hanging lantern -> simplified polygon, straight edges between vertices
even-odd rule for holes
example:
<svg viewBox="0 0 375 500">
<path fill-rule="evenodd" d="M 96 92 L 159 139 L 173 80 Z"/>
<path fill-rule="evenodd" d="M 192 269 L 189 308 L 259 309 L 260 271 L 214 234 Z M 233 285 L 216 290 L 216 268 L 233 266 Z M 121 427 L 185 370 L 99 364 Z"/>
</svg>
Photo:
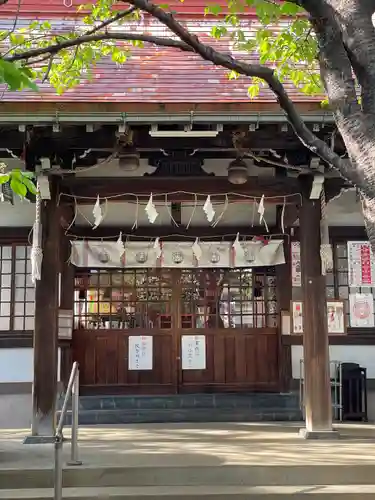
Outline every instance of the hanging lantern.
<svg viewBox="0 0 375 500">
<path fill-rule="evenodd" d="M 146 262 L 148 257 L 146 253 L 142 251 L 138 252 L 137 251 L 135 258 L 138 263 L 142 264 Z"/>
<path fill-rule="evenodd" d="M 103 250 L 98 253 L 98 259 L 102 264 L 106 264 L 110 261 L 110 257 L 107 251 Z"/>
<path fill-rule="evenodd" d="M 118 164 L 120 169 L 127 171 L 134 171 L 139 167 L 140 163 L 140 155 L 137 149 L 133 146 L 127 146 L 123 148 L 118 152 Z"/>
<path fill-rule="evenodd" d="M 177 251 L 172 253 L 172 259 L 175 264 L 181 264 L 183 262 L 184 258 L 184 257 L 181 251 Z"/>
<path fill-rule="evenodd" d="M 237 185 L 243 184 L 247 182 L 248 178 L 248 168 L 246 163 L 242 158 L 237 158 L 231 162 L 228 167 L 228 179 L 230 183 Z"/>
</svg>

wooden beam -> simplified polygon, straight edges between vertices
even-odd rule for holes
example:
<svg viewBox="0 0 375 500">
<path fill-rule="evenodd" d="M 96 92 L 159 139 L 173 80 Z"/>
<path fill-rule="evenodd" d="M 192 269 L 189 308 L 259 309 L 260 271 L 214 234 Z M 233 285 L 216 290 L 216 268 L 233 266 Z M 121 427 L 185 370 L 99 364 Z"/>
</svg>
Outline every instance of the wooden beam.
<svg viewBox="0 0 375 500">
<path fill-rule="evenodd" d="M 177 227 L 171 224 L 167 226 L 152 226 L 138 227 L 135 231 L 129 226 L 99 226 L 94 232 L 90 226 L 75 226 L 69 230 L 69 234 L 79 237 L 85 238 L 106 238 L 116 240 L 120 232 L 127 235 L 132 235 L 136 240 L 137 237 L 154 238 L 158 237 L 167 238 L 171 240 L 181 237 L 197 237 L 218 238 L 222 238 L 226 235 L 235 235 L 239 233 L 243 235 L 253 236 L 266 234 L 265 228 L 260 226 L 255 227 L 247 226 L 221 226 L 211 227 L 210 225 L 202 226 L 195 226 L 191 227 L 187 230 L 185 226 Z M 270 226 L 269 228 L 270 234 L 280 234 L 280 229 Z"/>
<path fill-rule="evenodd" d="M 51 200 L 43 203 L 41 212 L 42 224 L 42 239 L 43 257 L 41 273 L 41 279 L 36 282 L 34 342 L 34 368 L 32 436 L 53 436 L 55 429 L 55 407 L 57 392 L 58 346 L 58 327 L 57 323 L 58 299 L 59 244 L 60 238 L 59 210 L 57 206 L 57 179 L 53 179 L 51 183 Z"/>
<path fill-rule="evenodd" d="M 304 196 L 300 210 L 300 228 L 301 260 L 303 295 L 303 315 L 304 337 L 303 348 L 304 370 L 304 386 L 305 416 L 306 428 L 302 430 L 303 436 L 307 438 L 332 437 L 332 415 L 328 335 L 325 280 L 321 273 L 320 242 L 320 227 L 321 209 L 320 200 L 311 200 L 309 196 L 311 187 L 311 179 L 305 177 L 301 182 Z"/>
<path fill-rule="evenodd" d="M 164 193 L 176 193 L 168 197 L 170 202 L 189 201 L 194 199 L 192 195 L 185 192 L 201 194 L 202 202 L 208 194 L 215 195 L 215 200 L 225 200 L 225 194 L 230 193 L 230 199 L 239 199 L 238 195 L 244 195 L 249 197 L 249 202 L 251 197 L 276 197 L 266 201 L 282 205 L 285 196 L 296 195 L 292 198 L 286 198 L 288 203 L 299 203 L 300 197 L 300 187 L 297 179 L 287 177 L 283 178 L 265 177 L 250 177 L 247 183 L 242 185 L 234 185 L 229 182 L 226 177 L 175 178 L 116 177 L 106 178 L 91 178 L 69 177 L 62 180 L 62 193 L 72 194 L 76 196 L 88 197 L 90 199 L 78 199 L 80 204 L 92 204 L 98 195 L 102 198 L 115 197 L 110 201 L 124 201 L 129 200 L 134 201 L 134 194 L 143 195 L 142 201 L 147 201 L 147 196 L 153 193 L 155 199 L 164 200 Z M 67 196 L 62 196 L 63 201 L 68 200 Z"/>
</svg>

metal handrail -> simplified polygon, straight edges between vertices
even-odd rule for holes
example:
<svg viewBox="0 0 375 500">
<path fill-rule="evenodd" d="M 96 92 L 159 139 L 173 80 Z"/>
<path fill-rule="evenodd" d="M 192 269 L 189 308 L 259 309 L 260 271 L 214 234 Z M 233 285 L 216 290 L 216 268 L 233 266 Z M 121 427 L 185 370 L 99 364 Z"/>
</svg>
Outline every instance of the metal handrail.
<svg viewBox="0 0 375 500">
<path fill-rule="evenodd" d="M 67 389 L 63 403 L 59 419 L 55 433 L 54 450 L 54 500 L 62 500 L 63 452 L 63 447 L 64 439 L 63 435 L 64 421 L 66 417 L 70 396 L 72 399 L 72 425 L 71 448 L 71 458 L 67 465 L 82 465 L 82 462 L 78 458 L 78 428 L 79 406 L 79 366 L 77 362 L 74 362 L 72 368 Z"/>
</svg>

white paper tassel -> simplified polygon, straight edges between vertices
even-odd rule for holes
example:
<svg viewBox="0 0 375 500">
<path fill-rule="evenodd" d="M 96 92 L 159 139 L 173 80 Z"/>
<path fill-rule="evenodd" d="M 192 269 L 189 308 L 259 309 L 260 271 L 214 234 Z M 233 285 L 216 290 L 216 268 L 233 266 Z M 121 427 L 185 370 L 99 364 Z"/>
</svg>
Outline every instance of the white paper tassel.
<svg viewBox="0 0 375 500">
<path fill-rule="evenodd" d="M 103 219 L 103 215 L 100 203 L 100 199 L 98 194 L 96 202 L 93 209 L 94 223 L 93 229 L 95 229 L 99 226 Z"/>
<path fill-rule="evenodd" d="M 37 281 L 41 279 L 41 271 L 43 256 L 43 252 L 41 248 L 39 247 L 32 247 L 30 256 L 31 262 L 31 278 L 33 285 Z"/>
<path fill-rule="evenodd" d="M 197 237 L 196 239 L 192 246 L 192 250 L 194 255 L 198 262 L 202 257 L 202 250 L 199 244 L 199 240 Z"/>
<path fill-rule="evenodd" d="M 241 243 L 239 237 L 240 239 L 239 233 L 237 233 L 236 238 L 233 244 L 233 248 L 234 248 L 236 255 L 238 259 L 243 259 L 245 255 L 245 252 L 243 247 Z"/>
<path fill-rule="evenodd" d="M 208 195 L 203 207 L 203 211 L 205 212 L 208 222 L 212 222 L 214 218 L 215 214 L 215 211 L 213 205 L 211 201 L 210 195 Z"/>
<path fill-rule="evenodd" d="M 286 198 L 284 198 L 284 201 L 281 214 L 281 226 L 282 234 L 285 234 L 285 216 L 286 202 Z"/>
<path fill-rule="evenodd" d="M 327 218 L 326 209 L 325 190 L 323 186 L 320 196 L 321 206 L 321 239 L 320 252 L 322 268 L 322 275 L 325 276 L 329 272 L 333 271 L 333 250 L 329 240 L 329 230 Z"/>
<path fill-rule="evenodd" d="M 41 241 L 41 231 L 42 229 L 40 220 L 41 198 L 39 192 L 36 197 L 36 203 L 35 208 L 36 212 L 35 216 L 35 220 L 33 228 L 33 236 L 32 247 L 30 256 L 31 264 L 31 279 L 33 284 L 35 284 L 37 280 L 41 280 L 41 272 L 43 256 L 43 251 L 40 245 Z"/>
<path fill-rule="evenodd" d="M 162 253 L 160 242 L 160 238 L 158 236 L 155 240 L 153 247 L 153 248 L 155 252 L 156 259 L 159 259 L 161 257 Z"/>
<path fill-rule="evenodd" d="M 152 224 L 155 222 L 159 214 L 158 213 L 156 209 L 156 207 L 153 201 L 153 197 L 152 192 L 149 199 L 149 200 L 145 208 L 145 211 L 148 217 L 149 222 Z"/>
<path fill-rule="evenodd" d="M 333 254 L 332 245 L 328 243 L 322 243 L 320 246 L 320 252 L 322 267 L 322 275 L 324 276 L 328 273 L 326 272 L 331 272 L 333 269 Z"/>
<path fill-rule="evenodd" d="M 116 242 L 116 246 L 118 250 L 120 259 L 121 259 L 125 251 L 125 246 L 123 241 L 122 240 L 122 232 L 120 232 L 118 239 Z"/>
<path fill-rule="evenodd" d="M 260 215 L 260 219 L 259 222 L 261 224 L 263 222 L 268 233 L 269 231 L 266 221 L 264 217 L 265 212 L 264 199 L 264 195 L 262 195 L 258 208 L 258 214 Z"/>
</svg>

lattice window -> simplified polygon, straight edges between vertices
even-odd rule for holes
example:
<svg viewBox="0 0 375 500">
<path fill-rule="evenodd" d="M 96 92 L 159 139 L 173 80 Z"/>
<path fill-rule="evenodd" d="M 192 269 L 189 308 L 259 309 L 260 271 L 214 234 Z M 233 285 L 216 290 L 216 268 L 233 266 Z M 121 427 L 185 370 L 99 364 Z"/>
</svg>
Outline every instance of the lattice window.
<svg viewBox="0 0 375 500">
<path fill-rule="evenodd" d="M 1 282 L 0 307 L 0 330 L 5 331 L 14 330 L 18 331 L 33 330 L 34 326 L 35 294 L 35 288 L 31 281 L 31 266 L 29 258 L 30 248 L 24 245 L 13 245 L 11 246 L 0 246 Z"/>
<path fill-rule="evenodd" d="M 172 327 L 171 320 L 172 280 L 171 273 L 167 270 L 145 269 L 135 269 L 131 270 L 97 270 L 77 275 L 75 282 L 75 322 L 76 328 L 99 329 L 135 328 L 148 329 L 168 329 Z"/>
<path fill-rule="evenodd" d="M 181 282 L 182 286 L 181 299 L 181 328 L 254 328 L 277 327 L 276 281 L 273 268 L 265 272 L 254 271 L 250 269 L 224 270 L 187 270 L 182 272 Z"/>
<path fill-rule="evenodd" d="M 77 274 L 75 282 L 75 327 L 89 329 L 169 329 L 173 327 L 186 329 L 209 328 L 260 328 L 277 326 L 276 284 L 274 268 L 260 273 L 249 270 L 185 270 L 149 269 L 103 270 L 89 271 Z M 178 298 L 174 303 L 172 299 L 173 295 Z"/>
</svg>

